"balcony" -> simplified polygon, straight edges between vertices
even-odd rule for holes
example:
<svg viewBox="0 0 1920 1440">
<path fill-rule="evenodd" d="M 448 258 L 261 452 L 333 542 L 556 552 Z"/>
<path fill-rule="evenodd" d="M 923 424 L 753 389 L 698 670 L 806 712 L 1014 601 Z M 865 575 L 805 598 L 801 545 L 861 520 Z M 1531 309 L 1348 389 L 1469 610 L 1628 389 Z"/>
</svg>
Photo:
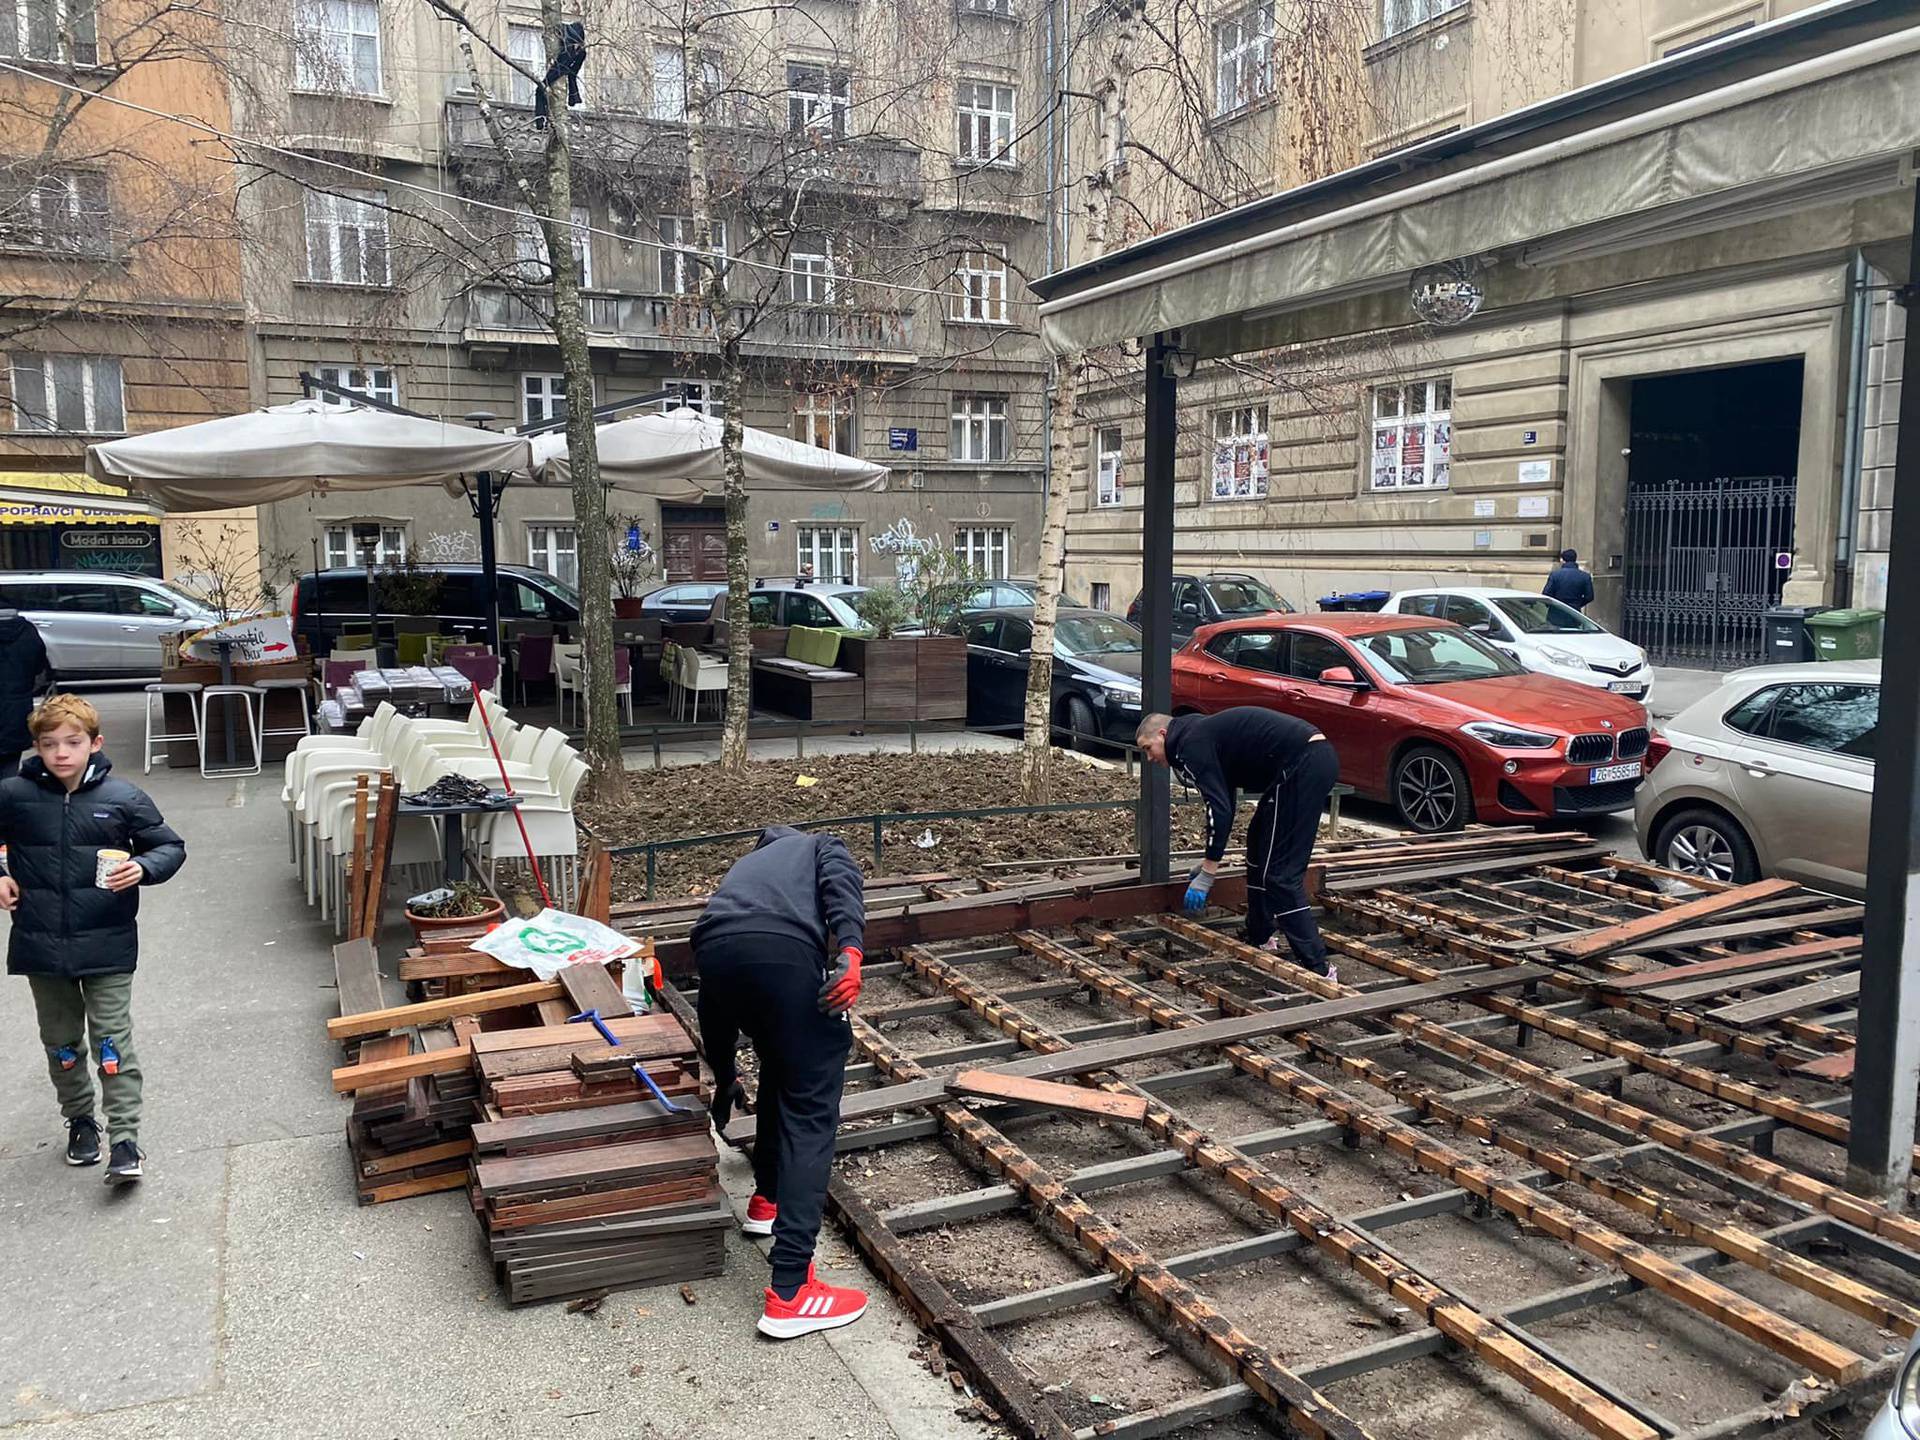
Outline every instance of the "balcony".
<svg viewBox="0 0 1920 1440">
<path fill-rule="evenodd" d="M 794 136 L 763 127 L 711 126 L 708 131 L 709 169 L 736 178 L 742 188 L 807 186 L 810 191 L 919 205 L 924 194 L 919 150 L 885 141 L 823 138 L 818 146 L 801 145 Z M 684 125 L 622 112 L 574 110 L 570 141 L 574 155 L 595 155 L 612 173 L 652 175 L 677 185 L 684 181 Z M 446 147 L 454 162 L 484 167 L 498 163 L 498 151 L 475 102 L 450 98 L 445 107 Z M 542 133 L 533 128 L 529 109 L 496 104 L 506 141 L 517 157 L 538 153 L 545 143 Z"/>
<path fill-rule="evenodd" d="M 749 355 L 800 358 L 830 358 L 905 365 L 915 361 L 911 310 L 883 311 L 821 307 L 782 307 L 763 314 L 743 347 Z M 661 354 L 704 354 L 718 351 L 712 314 L 699 298 L 584 291 L 581 300 L 592 347 Z M 461 339 L 470 351 L 502 351 L 507 347 L 551 343 L 547 305 L 497 287 L 477 287 L 467 293 Z"/>
</svg>

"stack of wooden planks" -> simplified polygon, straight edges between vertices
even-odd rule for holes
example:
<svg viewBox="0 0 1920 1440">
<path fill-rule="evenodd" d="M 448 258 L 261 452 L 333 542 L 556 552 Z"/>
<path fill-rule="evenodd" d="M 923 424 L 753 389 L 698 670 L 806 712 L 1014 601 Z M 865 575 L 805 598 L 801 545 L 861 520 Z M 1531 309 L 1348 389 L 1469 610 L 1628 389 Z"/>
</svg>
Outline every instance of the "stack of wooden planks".
<svg viewBox="0 0 1920 1440">
<path fill-rule="evenodd" d="M 591 1023 L 482 1033 L 472 1040 L 487 1119 L 474 1127 L 470 1197 L 510 1301 L 518 1303 L 696 1279 L 719 1273 L 731 1214 L 717 1180 L 717 1159 L 705 1108 L 697 1099 L 698 1066 L 693 1043 L 674 1015 L 663 1013 L 606 1019 L 620 1046 L 611 1048 Z M 678 1109 L 661 1104 L 634 1075 L 641 1064 Z"/>
<path fill-rule="evenodd" d="M 346 1127 L 359 1202 L 370 1204 L 461 1187 L 471 1146 L 470 1132 L 477 1113 L 477 1084 L 470 1069 L 450 1073 L 411 1077 L 358 1089 Z M 472 1020 L 418 1029 L 422 1053 L 454 1050 L 477 1028 Z M 412 1055 L 415 1037 L 403 1034 L 364 1039 L 358 1049 L 362 1063 Z"/>
</svg>

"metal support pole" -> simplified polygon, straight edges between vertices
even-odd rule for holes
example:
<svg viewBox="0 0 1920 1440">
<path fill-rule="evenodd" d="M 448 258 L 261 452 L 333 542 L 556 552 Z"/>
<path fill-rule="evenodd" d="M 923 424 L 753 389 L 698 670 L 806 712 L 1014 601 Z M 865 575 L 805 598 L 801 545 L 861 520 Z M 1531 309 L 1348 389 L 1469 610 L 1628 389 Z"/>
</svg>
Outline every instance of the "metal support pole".
<svg viewBox="0 0 1920 1440">
<path fill-rule="evenodd" d="M 1881 680 L 1879 734 L 1870 822 L 1865 927 L 1847 1186 L 1856 1193 L 1902 1205 L 1912 1164 L 1920 1067 L 1920 887 L 1920 797 L 1915 772 L 1920 766 L 1920 577 L 1896 564 L 1889 569 Z M 1895 556 L 1920 557 L 1920 317 L 1914 314 L 1920 271 L 1920 187 L 1916 187 L 1914 233 L 1910 240 L 1906 330 L 1889 550 Z"/>
<path fill-rule="evenodd" d="M 1161 335 L 1146 348 L 1145 399 L 1142 626 L 1144 650 L 1142 668 L 1143 713 L 1165 713 L 1171 711 L 1172 608 L 1177 382 L 1166 364 L 1173 348 L 1170 336 Z M 1146 883 L 1165 882 L 1170 871 L 1170 774 L 1165 766 L 1145 763 L 1140 770 L 1140 801 L 1136 819 L 1136 847 L 1141 857 L 1141 878 Z"/>
<path fill-rule="evenodd" d="M 496 528 L 498 504 L 491 471 L 480 471 L 475 474 L 476 495 L 474 508 L 479 527 L 479 544 L 485 594 L 485 642 L 492 653 L 501 655 L 499 590 L 497 564 Z"/>
</svg>

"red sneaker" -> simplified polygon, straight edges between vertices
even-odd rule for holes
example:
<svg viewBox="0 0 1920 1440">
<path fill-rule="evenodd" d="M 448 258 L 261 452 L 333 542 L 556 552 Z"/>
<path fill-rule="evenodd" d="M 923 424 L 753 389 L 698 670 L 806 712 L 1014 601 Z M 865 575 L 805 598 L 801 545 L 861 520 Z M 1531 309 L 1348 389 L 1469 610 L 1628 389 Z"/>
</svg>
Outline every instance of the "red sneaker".
<svg viewBox="0 0 1920 1440">
<path fill-rule="evenodd" d="M 778 1207 L 755 1192 L 750 1198 L 745 1219 L 741 1224 L 742 1233 L 752 1236 L 771 1236 Z"/>
<path fill-rule="evenodd" d="M 765 1293 L 765 1309 L 756 1326 L 760 1333 L 776 1339 L 790 1339 L 814 1332 L 845 1326 L 861 1318 L 867 1307 L 867 1297 L 862 1291 L 831 1286 L 818 1281 L 810 1262 L 806 1282 L 799 1287 L 791 1300 L 783 1300 L 769 1287 Z"/>
</svg>

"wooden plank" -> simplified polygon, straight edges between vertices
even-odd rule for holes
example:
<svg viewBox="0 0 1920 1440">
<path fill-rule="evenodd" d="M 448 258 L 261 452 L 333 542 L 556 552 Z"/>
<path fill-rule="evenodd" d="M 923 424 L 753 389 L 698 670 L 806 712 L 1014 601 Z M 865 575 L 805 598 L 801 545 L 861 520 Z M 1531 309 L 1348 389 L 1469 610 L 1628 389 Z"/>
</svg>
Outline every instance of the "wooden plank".
<svg viewBox="0 0 1920 1440">
<path fill-rule="evenodd" d="M 1796 1067 L 1792 1073 L 1818 1078 L 1840 1081 L 1850 1081 L 1854 1069 L 1855 1053 L 1852 1049 L 1828 1055 Z"/>
<path fill-rule="evenodd" d="M 712 1174 L 718 1160 L 710 1136 L 692 1135 L 551 1154 L 479 1160 L 474 1167 L 475 1182 L 488 1197 L 513 1195 L 576 1184 L 612 1184 L 643 1179 Z"/>
<path fill-rule="evenodd" d="M 517 1146 L 557 1141 L 596 1138 L 626 1131 L 702 1125 L 703 1115 L 684 1116 L 668 1110 L 652 1099 L 618 1105 L 477 1123 L 473 1128 L 473 1145 L 480 1154 L 502 1152 Z"/>
<path fill-rule="evenodd" d="M 1626 993 L 1662 988 L 1670 984 L 1721 975 L 1734 975 L 1797 960 L 1849 954 L 1862 946 L 1862 938 L 1850 936 L 1805 942 L 1800 944 L 1741 953 L 1619 977 L 1609 977 L 1600 983 L 1606 991 Z"/>
<path fill-rule="evenodd" d="M 1159 1032 L 1085 1045 L 992 1068 L 990 1074 L 1042 1078 L 1070 1076 L 1110 1066 L 1195 1049 L 1228 1045 L 1262 1036 L 1288 1034 L 1318 1025 L 1365 1017 L 1524 984 L 1553 974 L 1549 967 L 1527 965 L 1331 1000 L 1248 1016 L 1213 1021 L 1176 1032 Z M 841 1122 L 947 1100 L 946 1079 L 936 1077 L 873 1089 L 844 1097 Z M 752 1116 L 732 1120 L 723 1135 L 736 1145 L 751 1139 L 754 1128 Z"/>
<path fill-rule="evenodd" d="M 1607 853 L 1606 848 L 1596 842 L 1580 846 L 1499 858 L 1463 856 L 1448 863 L 1372 872 L 1326 879 L 1321 887 L 1328 894 L 1363 891 L 1417 881 L 1452 878 L 1464 874 L 1483 874 L 1531 867 L 1535 865 L 1597 858 Z"/>
<path fill-rule="evenodd" d="M 372 1039 L 361 1046 L 362 1060 L 358 1064 L 334 1069 L 332 1073 L 332 1086 L 336 1093 L 355 1093 L 420 1076 L 457 1073 L 472 1067 L 472 1057 L 467 1047 L 463 1046 L 443 1050 L 402 1055 L 389 1059 L 366 1059 L 369 1047 L 381 1042 Z M 407 1044 L 405 1036 L 396 1038 Z"/>
<path fill-rule="evenodd" d="M 403 1035 L 370 1038 L 359 1047 L 359 1065 L 363 1067 L 392 1063 L 407 1058 L 413 1045 L 410 1037 Z M 404 1094 L 404 1075 L 389 1076 L 385 1083 L 375 1080 L 362 1087 L 355 1106 L 355 1114 L 361 1114 L 385 1101 L 399 1100 Z"/>
<path fill-rule="evenodd" d="M 1666 910 L 1555 941 L 1546 948 L 1553 954 L 1566 960 L 1593 960 L 1625 949 L 1647 945 L 1657 937 L 1692 926 L 1702 920 L 1787 894 L 1799 888 L 1796 882 L 1774 878 L 1703 897 Z"/>
<path fill-rule="evenodd" d="M 555 1026 L 542 1026 L 482 1032 L 473 1039 L 475 1056 L 485 1057 L 521 1050 L 564 1049 L 568 1047 L 605 1046 L 606 1041 L 590 1022 Z M 677 1019 L 667 1012 L 658 1012 L 646 1015 L 621 1017 L 604 1023 L 626 1048 L 674 1044 L 691 1056 L 695 1047 Z M 673 1049 L 651 1049 L 651 1055 L 674 1053 Z M 565 1068 L 564 1058 L 556 1068 Z"/>
<path fill-rule="evenodd" d="M 1857 972 L 1708 1011 L 1708 1018 L 1727 1024 L 1746 1025 L 1763 1022 L 1821 1005 L 1851 998 L 1860 991 L 1861 978 Z"/>
<path fill-rule="evenodd" d="M 363 774 L 356 776 L 347 889 L 348 902 L 347 935 L 357 938 L 364 934 L 363 911 L 365 900 L 367 862 L 368 777 Z"/>
<path fill-rule="evenodd" d="M 376 805 L 364 898 L 362 904 L 360 937 L 376 942 L 382 921 L 394 829 L 397 823 L 398 781 L 390 774 L 381 776 Z"/>
<path fill-rule="evenodd" d="M 333 957 L 339 1006 L 342 1015 L 376 1011 L 385 1005 L 385 995 L 378 968 L 377 955 L 371 942 L 365 939 L 351 939 L 333 947 Z"/>
<path fill-rule="evenodd" d="M 1748 990 L 1802 978 L 1817 973 L 1843 971 L 1852 967 L 1856 961 L 1818 958 L 1772 967 L 1729 977 L 1724 976 L 1671 985 L 1658 993 L 1658 998 L 1665 1003 L 1684 1004 L 1723 995 L 1730 991 Z"/>
<path fill-rule="evenodd" d="M 573 1005 L 573 1013 L 586 1013 L 597 1009 L 604 1020 L 630 1016 L 633 1012 L 621 989 L 603 963 L 565 965 L 556 976 Z"/>
<path fill-rule="evenodd" d="M 539 982 L 484 991 L 473 994 L 347 1014 L 327 1022 L 328 1038 L 343 1039 L 379 1034 L 408 1026 L 431 1025 L 465 1015 L 474 1015 L 536 1004 L 543 1000 L 558 999 L 563 989 L 557 982 Z M 371 953 L 370 941 L 349 942 L 363 946 Z"/>
<path fill-rule="evenodd" d="M 411 1150 L 370 1158 L 361 1162 L 359 1167 L 363 1177 L 372 1177 L 427 1165 L 442 1160 L 460 1158 L 472 1153 L 474 1143 L 466 1139 L 455 1139 Z"/>
<path fill-rule="evenodd" d="M 387 1202 L 425 1194 L 464 1188 L 467 1183 L 467 1173 L 465 1167 L 458 1167 L 441 1173 L 362 1188 L 358 1192 L 361 1203 L 367 1204 Z"/>
<path fill-rule="evenodd" d="M 974 1069 L 959 1073 L 948 1082 L 947 1089 L 955 1094 L 1007 1100 L 1046 1108 L 1138 1123 L 1145 1122 L 1148 1102 L 1144 1096 L 1116 1095 L 1079 1086 L 994 1074 L 989 1071 Z"/>
</svg>

